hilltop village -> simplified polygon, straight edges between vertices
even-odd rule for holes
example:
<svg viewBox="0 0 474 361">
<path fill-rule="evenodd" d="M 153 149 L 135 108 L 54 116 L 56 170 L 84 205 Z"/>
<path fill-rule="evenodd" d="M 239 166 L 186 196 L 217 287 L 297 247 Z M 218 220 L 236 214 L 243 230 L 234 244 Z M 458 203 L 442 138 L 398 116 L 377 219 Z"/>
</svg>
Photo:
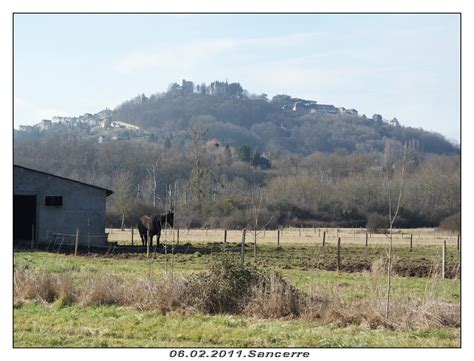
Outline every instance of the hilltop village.
<svg viewBox="0 0 474 361">
<path fill-rule="evenodd" d="M 191 81 L 183 79 L 180 85 L 174 82 L 169 86 L 167 92 L 157 96 L 188 96 L 194 94 L 198 94 L 224 98 L 230 98 L 262 100 L 275 104 L 284 111 L 293 112 L 299 115 L 312 114 L 316 115 L 351 116 L 359 117 L 357 109 L 348 109 L 328 104 L 320 104 L 315 100 L 296 98 L 286 95 L 277 95 L 268 101 L 266 94 L 258 95 L 250 94 L 237 82 L 231 83 L 219 81 L 214 81 L 210 85 L 202 84 L 195 84 Z M 39 134 L 45 132 L 62 132 L 70 130 L 77 131 L 86 135 L 96 137 L 98 144 L 107 141 L 125 140 L 139 138 L 151 138 L 152 134 L 137 126 L 129 123 L 113 120 L 113 110 L 106 109 L 94 114 L 88 113 L 78 116 L 55 116 L 50 119 L 44 119 L 32 126 L 24 125 L 19 125 L 19 133 Z M 378 123 L 384 122 L 395 127 L 401 126 L 396 118 L 389 121 L 384 120 L 380 114 L 374 114 L 372 120 Z M 146 101 L 145 94 L 137 97 L 138 101 Z"/>
</svg>

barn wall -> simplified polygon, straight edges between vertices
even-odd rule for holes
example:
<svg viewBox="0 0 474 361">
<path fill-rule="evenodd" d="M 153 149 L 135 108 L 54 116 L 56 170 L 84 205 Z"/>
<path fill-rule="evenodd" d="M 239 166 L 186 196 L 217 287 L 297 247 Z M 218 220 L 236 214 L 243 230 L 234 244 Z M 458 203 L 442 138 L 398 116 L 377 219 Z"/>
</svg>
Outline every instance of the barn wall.
<svg viewBox="0 0 474 361">
<path fill-rule="evenodd" d="M 80 235 L 79 240 L 80 244 L 88 244 L 88 235 L 95 236 L 105 236 L 105 214 L 106 194 L 105 190 L 44 174 L 21 168 L 14 167 L 14 195 L 36 195 L 36 242 L 47 242 L 47 234 L 52 232 L 70 234 L 75 234 L 78 226 Z M 45 196 L 63 196 L 63 205 L 58 207 L 45 205 Z M 106 237 L 90 237 L 90 245 L 103 245 Z M 64 237 L 64 243 L 74 243 L 74 237 Z"/>
</svg>

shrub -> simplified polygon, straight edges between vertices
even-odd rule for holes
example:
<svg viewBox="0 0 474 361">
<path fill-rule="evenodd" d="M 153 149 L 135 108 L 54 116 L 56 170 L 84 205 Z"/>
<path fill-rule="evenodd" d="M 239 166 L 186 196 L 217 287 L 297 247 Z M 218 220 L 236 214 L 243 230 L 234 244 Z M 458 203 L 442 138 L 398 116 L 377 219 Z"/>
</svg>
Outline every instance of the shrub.
<svg viewBox="0 0 474 361">
<path fill-rule="evenodd" d="M 441 229 L 448 230 L 452 232 L 460 232 L 461 228 L 461 214 L 462 213 L 458 212 L 446 218 L 440 222 L 439 227 Z"/>
<path fill-rule="evenodd" d="M 193 276 L 187 283 L 184 300 L 185 304 L 201 311 L 213 314 L 224 313 L 243 314 L 267 318 L 284 317 L 294 317 L 299 315 L 303 304 L 304 296 L 291 285 L 285 281 L 281 275 L 275 272 L 265 272 L 241 263 L 239 258 L 226 255 L 215 260 L 208 272 Z"/>
<path fill-rule="evenodd" d="M 290 284 L 286 282 L 280 274 L 275 272 L 262 274 L 257 283 L 253 286 L 251 296 L 243 311 L 244 314 L 260 317 L 267 318 L 294 317 L 299 316 L 303 308 L 304 304 L 305 296 Z"/>
<path fill-rule="evenodd" d="M 372 233 L 385 233 L 387 228 L 389 227 L 389 222 L 387 217 L 379 214 L 377 213 L 369 213 L 367 217 L 367 222 L 366 226 L 368 231 Z"/>
<path fill-rule="evenodd" d="M 186 304 L 191 304 L 198 308 L 199 310 L 213 314 L 218 313 L 239 313 L 243 308 L 250 295 L 252 285 L 258 280 L 258 275 L 254 269 L 241 264 L 237 258 L 225 254 L 225 255 L 214 261 L 208 272 L 192 276 L 187 285 L 186 292 Z"/>
</svg>

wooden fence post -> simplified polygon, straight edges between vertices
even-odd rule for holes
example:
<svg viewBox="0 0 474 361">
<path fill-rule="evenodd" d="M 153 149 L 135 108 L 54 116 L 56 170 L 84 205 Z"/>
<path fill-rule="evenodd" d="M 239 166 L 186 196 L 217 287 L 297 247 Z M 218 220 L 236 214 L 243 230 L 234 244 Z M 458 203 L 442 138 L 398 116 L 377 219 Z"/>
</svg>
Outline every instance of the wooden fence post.
<svg viewBox="0 0 474 361">
<path fill-rule="evenodd" d="M 368 247 L 368 234 L 366 231 L 365 243 L 365 247 Z"/>
<path fill-rule="evenodd" d="M 341 270 L 340 269 L 340 247 L 341 239 L 342 238 L 338 237 L 337 242 L 337 271 Z"/>
<path fill-rule="evenodd" d="M 413 242 L 413 236 L 411 233 L 410 237 L 410 241 L 409 252 L 412 252 Z"/>
<path fill-rule="evenodd" d="M 256 264 L 257 258 L 257 229 L 254 228 L 254 239 L 253 252 L 254 260 L 254 264 Z"/>
<path fill-rule="evenodd" d="M 149 258 L 150 248 L 150 233 L 148 229 L 147 231 L 147 259 Z"/>
<path fill-rule="evenodd" d="M 322 245 L 324 248 L 325 245 L 326 231 L 323 232 L 323 238 Z"/>
<path fill-rule="evenodd" d="M 77 256 L 78 245 L 79 241 L 79 227 L 77 227 L 76 230 L 75 247 L 74 257 L 75 256 Z"/>
<path fill-rule="evenodd" d="M 443 280 L 445 278 L 446 264 L 446 240 L 443 241 L 442 256 L 442 276 Z"/>
<path fill-rule="evenodd" d="M 227 242 L 227 229 L 224 229 L 224 244 L 228 243 Z"/>
<path fill-rule="evenodd" d="M 280 241 L 280 230 L 277 230 L 277 244 L 279 247 Z"/>
<path fill-rule="evenodd" d="M 32 224 L 31 242 L 30 246 L 32 250 L 34 247 L 35 231 L 35 226 L 36 225 Z"/>
<path fill-rule="evenodd" d="M 243 265 L 244 261 L 244 252 L 245 238 L 246 228 L 242 229 L 241 240 L 241 262 Z"/>
<path fill-rule="evenodd" d="M 131 238 L 132 246 L 134 246 L 134 228 L 132 225 L 131 230 Z"/>
</svg>

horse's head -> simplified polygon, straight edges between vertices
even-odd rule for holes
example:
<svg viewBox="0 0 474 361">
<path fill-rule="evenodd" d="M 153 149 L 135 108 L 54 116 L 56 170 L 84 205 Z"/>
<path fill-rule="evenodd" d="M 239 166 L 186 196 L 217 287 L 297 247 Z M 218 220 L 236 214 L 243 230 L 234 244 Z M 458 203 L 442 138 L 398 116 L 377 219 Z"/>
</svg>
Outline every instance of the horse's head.
<svg viewBox="0 0 474 361">
<path fill-rule="evenodd" d="M 162 228 L 167 222 L 171 227 L 174 227 L 174 212 L 172 211 L 168 211 L 170 212 L 165 213 L 155 216 L 155 217 L 159 222 Z"/>
</svg>

